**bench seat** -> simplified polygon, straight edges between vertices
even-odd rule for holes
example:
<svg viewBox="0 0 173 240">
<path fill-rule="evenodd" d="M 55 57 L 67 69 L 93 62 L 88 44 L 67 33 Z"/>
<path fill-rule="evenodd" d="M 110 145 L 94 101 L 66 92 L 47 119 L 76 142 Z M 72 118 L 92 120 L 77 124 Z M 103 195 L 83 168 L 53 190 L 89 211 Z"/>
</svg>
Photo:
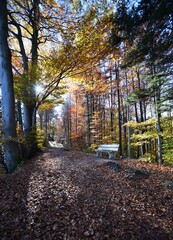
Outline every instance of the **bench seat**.
<svg viewBox="0 0 173 240">
<path fill-rule="evenodd" d="M 102 153 L 105 152 L 107 152 L 109 155 L 109 159 L 115 159 L 116 157 L 116 152 L 118 151 L 119 145 L 120 144 L 103 144 L 99 146 L 98 149 L 94 150 L 96 151 L 96 156 L 98 157 L 102 157 Z"/>
</svg>

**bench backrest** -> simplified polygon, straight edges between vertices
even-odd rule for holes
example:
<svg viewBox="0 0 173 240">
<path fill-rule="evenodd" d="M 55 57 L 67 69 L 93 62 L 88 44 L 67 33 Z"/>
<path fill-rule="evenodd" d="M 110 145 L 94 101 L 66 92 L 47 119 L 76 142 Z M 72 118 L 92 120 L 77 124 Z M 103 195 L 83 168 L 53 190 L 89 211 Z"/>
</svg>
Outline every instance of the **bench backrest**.
<svg viewBox="0 0 173 240">
<path fill-rule="evenodd" d="M 98 150 L 109 150 L 118 151 L 119 145 L 120 144 L 103 144 L 99 146 Z"/>
</svg>

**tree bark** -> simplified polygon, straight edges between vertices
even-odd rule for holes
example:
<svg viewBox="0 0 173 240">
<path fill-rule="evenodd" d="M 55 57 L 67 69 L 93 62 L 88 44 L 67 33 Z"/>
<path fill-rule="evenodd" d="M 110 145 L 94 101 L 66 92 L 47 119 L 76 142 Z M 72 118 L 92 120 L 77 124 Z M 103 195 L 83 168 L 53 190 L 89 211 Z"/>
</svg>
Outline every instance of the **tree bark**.
<svg viewBox="0 0 173 240">
<path fill-rule="evenodd" d="M 112 73 L 112 69 L 110 69 L 110 87 L 111 85 L 110 94 L 110 130 L 112 143 L 115 139 L 114 130 L 114 121 L 113 117 L 114 119 L 113 108 L 113 84 Z"/>
<path fill-rule="evenodd" d="M 158 162 L 161 166 L 162 162 L 162 139 L 161 135 L 162 131 L 161 126 L 161 117 L 160 102 L 160 86 L 161 88 L 160 84 L 161 86 L 160 81 L 158 85 L 158 89 L 156 93 L 157 107 L 157 123 L 158 139 Z"/>
<path fill-rule="evenodd" d="M 17 101 L 17 119 L 20 129 L 21 134 L 23 131 L 23 127 L 22 116 L 21 103 L 20 101 Z"/>
<path fill-rule="evenodd" d="M 116 68 L 116 74 L 117 88 L 118 104 L 118 119 L 119 135 L 119 150 L 120 156 L 121 158 L 123 153 L 122 152 L 122 118 L 121 113 L 122 115 L 121 110 L 120 96 L 120 92 L 119 79 L 119 74 L 118 65 Z"/>
<path fill-rule="evenodd" d="M 130 131 L 130 127 L 128 125 L 127 129 L 128 139 L 128 158 L 129 160 L 131 156 L 130 145 L 131 136 L 129 135 L 131 135 Z M 128 79 L 126 70 L 125 69 L 125 74 L 126 88 L 126 98 L 127 104 L 128 104 L 128 94 L 129 96 L 128 89 Z M 127 105 L 127 121 L 128 123 L 130 120 L 130 109 L 129 105 Z"/>
<path fill-rule="evenodd" d="M 91 117 L 90 108 L 90 104 L 89 97 L 90 99 L 90 94 L 87 93 L 86 95 L 87 103 L 87 145 L 90 146 L 91 144 Z"/>
<path fill-rule="evenodd" d="M 137 107 L 137 102 L 134 103 L 135 110 L 135 114 L 136 122 L 139 122 L 138 112 Z M 132 77 L 132 83 L 133 85 L 132 84 L 133 90 L 134 92 L 135 90 L 135 85 L 134 78 Z M 140 150 L 138 145 L 137 149 L 137 153 L 136 158 L 139 158 L 139 150 Z M 132 71 L 132 75 L 133 76 L 133 72 Z"/>
<path fill-rule="evenodd" d="M 141 99 L 139 99 L 140 113 L 140 121 L 143 122 L 144 122 L 144 113 Z M 140 92 L 141 89 L 141 82 L 139 69 L 136 70 L 136 71 L 138 83 L 138 88 Z M 145 145 L 146 144 L 142 144 L 141 148 L 141 152 L 142 156 L 144 156 L 146 152 Z M 142 131 L 142 135 L 144 133 L 143 129 Z"/>
<path fill-rule="evenodd" d="M 16 134 L 15 111 L 15 102 L 14 97 L 13 80 L 11 60 L 11 54 L 9 48 L 7 39 L 8 37 L 8 32 L 7 9 L 7 1 L 5 0 L 1 0 L 0 9 L 0 78 L 2 85 L 2 127 L 4 139 L 4 156 L 6 165 L 9 172 L 11 172 L 14 168 L 15 160 L 17 156 L 18 152 L 17 143 L 15 142 Z"/>
<path fill-rule="evenodd" d="M 13 35 L 17 38 L 19 45 L 22 59 L 23 63 L 23 68 L 24 70 L 23 75 L 26 79 L 26 84 L 24 81 L 22 92 L 23 96 L 24 120 L 23 118 L 24 124 L 24 131 L 25 135 L 27 135 L 34 129 L 32 128 L 36 126 L 36 95 L 35 91 L 36 75 L 36 71 L 38 59 L 38 43 L 39 21 L 40 21 L 39 6 L 40 0 L 35 0 L 31 2 L 31 7 L 29 10 L 30 14 L 28 14 L 30 25 L 32 27 L 31 42 L 31 65 L 32 69 L 30 70 L 31 75 L 29 80 L 29 70 L 28 65 L 29 65 L 25 47 L 24 45 L 21 27 L 19 23 L 17 21 L 13 16 L 12 14 L 9 14 L 11 23 L 13 25 L 17 28 L 17 33 L 14 32 Z"/>
</svg>

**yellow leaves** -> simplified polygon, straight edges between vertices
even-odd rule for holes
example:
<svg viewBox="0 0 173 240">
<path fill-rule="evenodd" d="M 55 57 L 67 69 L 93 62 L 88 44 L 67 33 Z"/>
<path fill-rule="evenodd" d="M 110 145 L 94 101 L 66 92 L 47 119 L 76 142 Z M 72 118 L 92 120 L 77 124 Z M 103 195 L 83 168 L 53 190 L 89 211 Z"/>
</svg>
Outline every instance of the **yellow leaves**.
<svg viewBox="0 0 173 240">
<path fill-rule="evenodd" d="M 105 83 L 104 79 L 100 78 L 101 79 L 91 79 L 88 81 L 86 81 L 84 88 L 87 93 L 90 93 L 88 92 L 95 94 L 104 93 L 104 95 L 106 91 L 107 93 L 108 88 L 108 84 Z"/>
<path fill-rule="evenodd" d="M 47 4 L 55 6 L 57 6 L 57 3 L 53 0 L 47 0 Z"/>
<path fill-rule="evenodd" d="M 42 111 L 53 109 L 55 106 L 55 104 L 51 102 L 48 101 L 44 103 L 39 106 L 39 110 L 43 110 Z"/>
<path fill-rule="evenodd" d="M 134 134 L 132 135 L 132 139 L 135 140 L 141 141 L 149 139 L 157 139 L 158 138 L 158 134 L 156 132 L 152 131 L 148 131 L 140 134 L 136 134 L 138 135 Z"/>
<path fill-rule="evenodd" d="M 138 123 L 134 121 L 128 121 L 128 122 L 123 125 L 126 126 L 134 128 L 137 127 L 139 123 Z"/>
<path fill-rule="evenodd" d="M 102 55 L 106 48 L 108 43 L 107 35 L 107 31 L 105 27 L 105 22 L 101 20 L 98 21 L 96 16 L 95 15 L 95 10 L 92 10 L 87 17 L 89 21 L 86 21 L 86 19 L 83 20 L 83 27 L 81 23 L 81 25 L 75 34 L 74 42 L 73 42 L 76 47 L 80 52 L 79 53 L 82 58 L 87 59 L 87 63 L 89 61 L 95 62 L 93 61 L 98 61 L 99 57 Z M 86 22 L 84 25 L 85 20 Z"/>
<path fill-rule="evenodd" d="M 142 146 L 145 142 L 145 144 L 149 144 L 151 140 L 152 141 L 158 138 L 158 134 L 156 126 L 157 120 L 156 118 L 152 118 L 144 122 L 139 123 L 134 121 L 130 121 L 125 124 L 124 125 L 129 127 L 133 129 L 133 133 L 131 137 L 132 142 L 131 145 L 132 146 L 136 147 L 138 146 Z"/>
<path fill-rule="evenodd" d="M 152 128 L 156 126 L 157 120 L 156 118 L 152 118 L 147 120 L 143 122 L 138 123 L 140 122 L 130 121 L 124 124 L 124 126 L 128 126 L 134 128 L 134 129 L 138 128 L 136 129 L 141 129 L 145 128 L 145 127 L 149 129 L 150 127 Z"/>
</svg>

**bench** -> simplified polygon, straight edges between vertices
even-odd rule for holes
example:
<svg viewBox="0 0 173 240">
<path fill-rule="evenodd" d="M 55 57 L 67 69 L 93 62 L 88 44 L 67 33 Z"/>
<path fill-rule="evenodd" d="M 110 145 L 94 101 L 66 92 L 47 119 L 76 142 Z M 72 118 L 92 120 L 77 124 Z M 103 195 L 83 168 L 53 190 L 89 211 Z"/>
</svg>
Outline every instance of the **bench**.
<svg viewBox="0 0 173 240">
<path fill-rule="evenodd" d="M 118 151 L 119 145 L 120 144 L 104 144 L 102 145 L 101 145 L 97 148 L 99 149 L 94 150 L 96 151 L 96 156 L 98 157 L 102 157 L 102 152 L 107 152 L 109 155 L 109 159 L 115 159 L 116 157 L 116 152 Z"/>
</svg>

